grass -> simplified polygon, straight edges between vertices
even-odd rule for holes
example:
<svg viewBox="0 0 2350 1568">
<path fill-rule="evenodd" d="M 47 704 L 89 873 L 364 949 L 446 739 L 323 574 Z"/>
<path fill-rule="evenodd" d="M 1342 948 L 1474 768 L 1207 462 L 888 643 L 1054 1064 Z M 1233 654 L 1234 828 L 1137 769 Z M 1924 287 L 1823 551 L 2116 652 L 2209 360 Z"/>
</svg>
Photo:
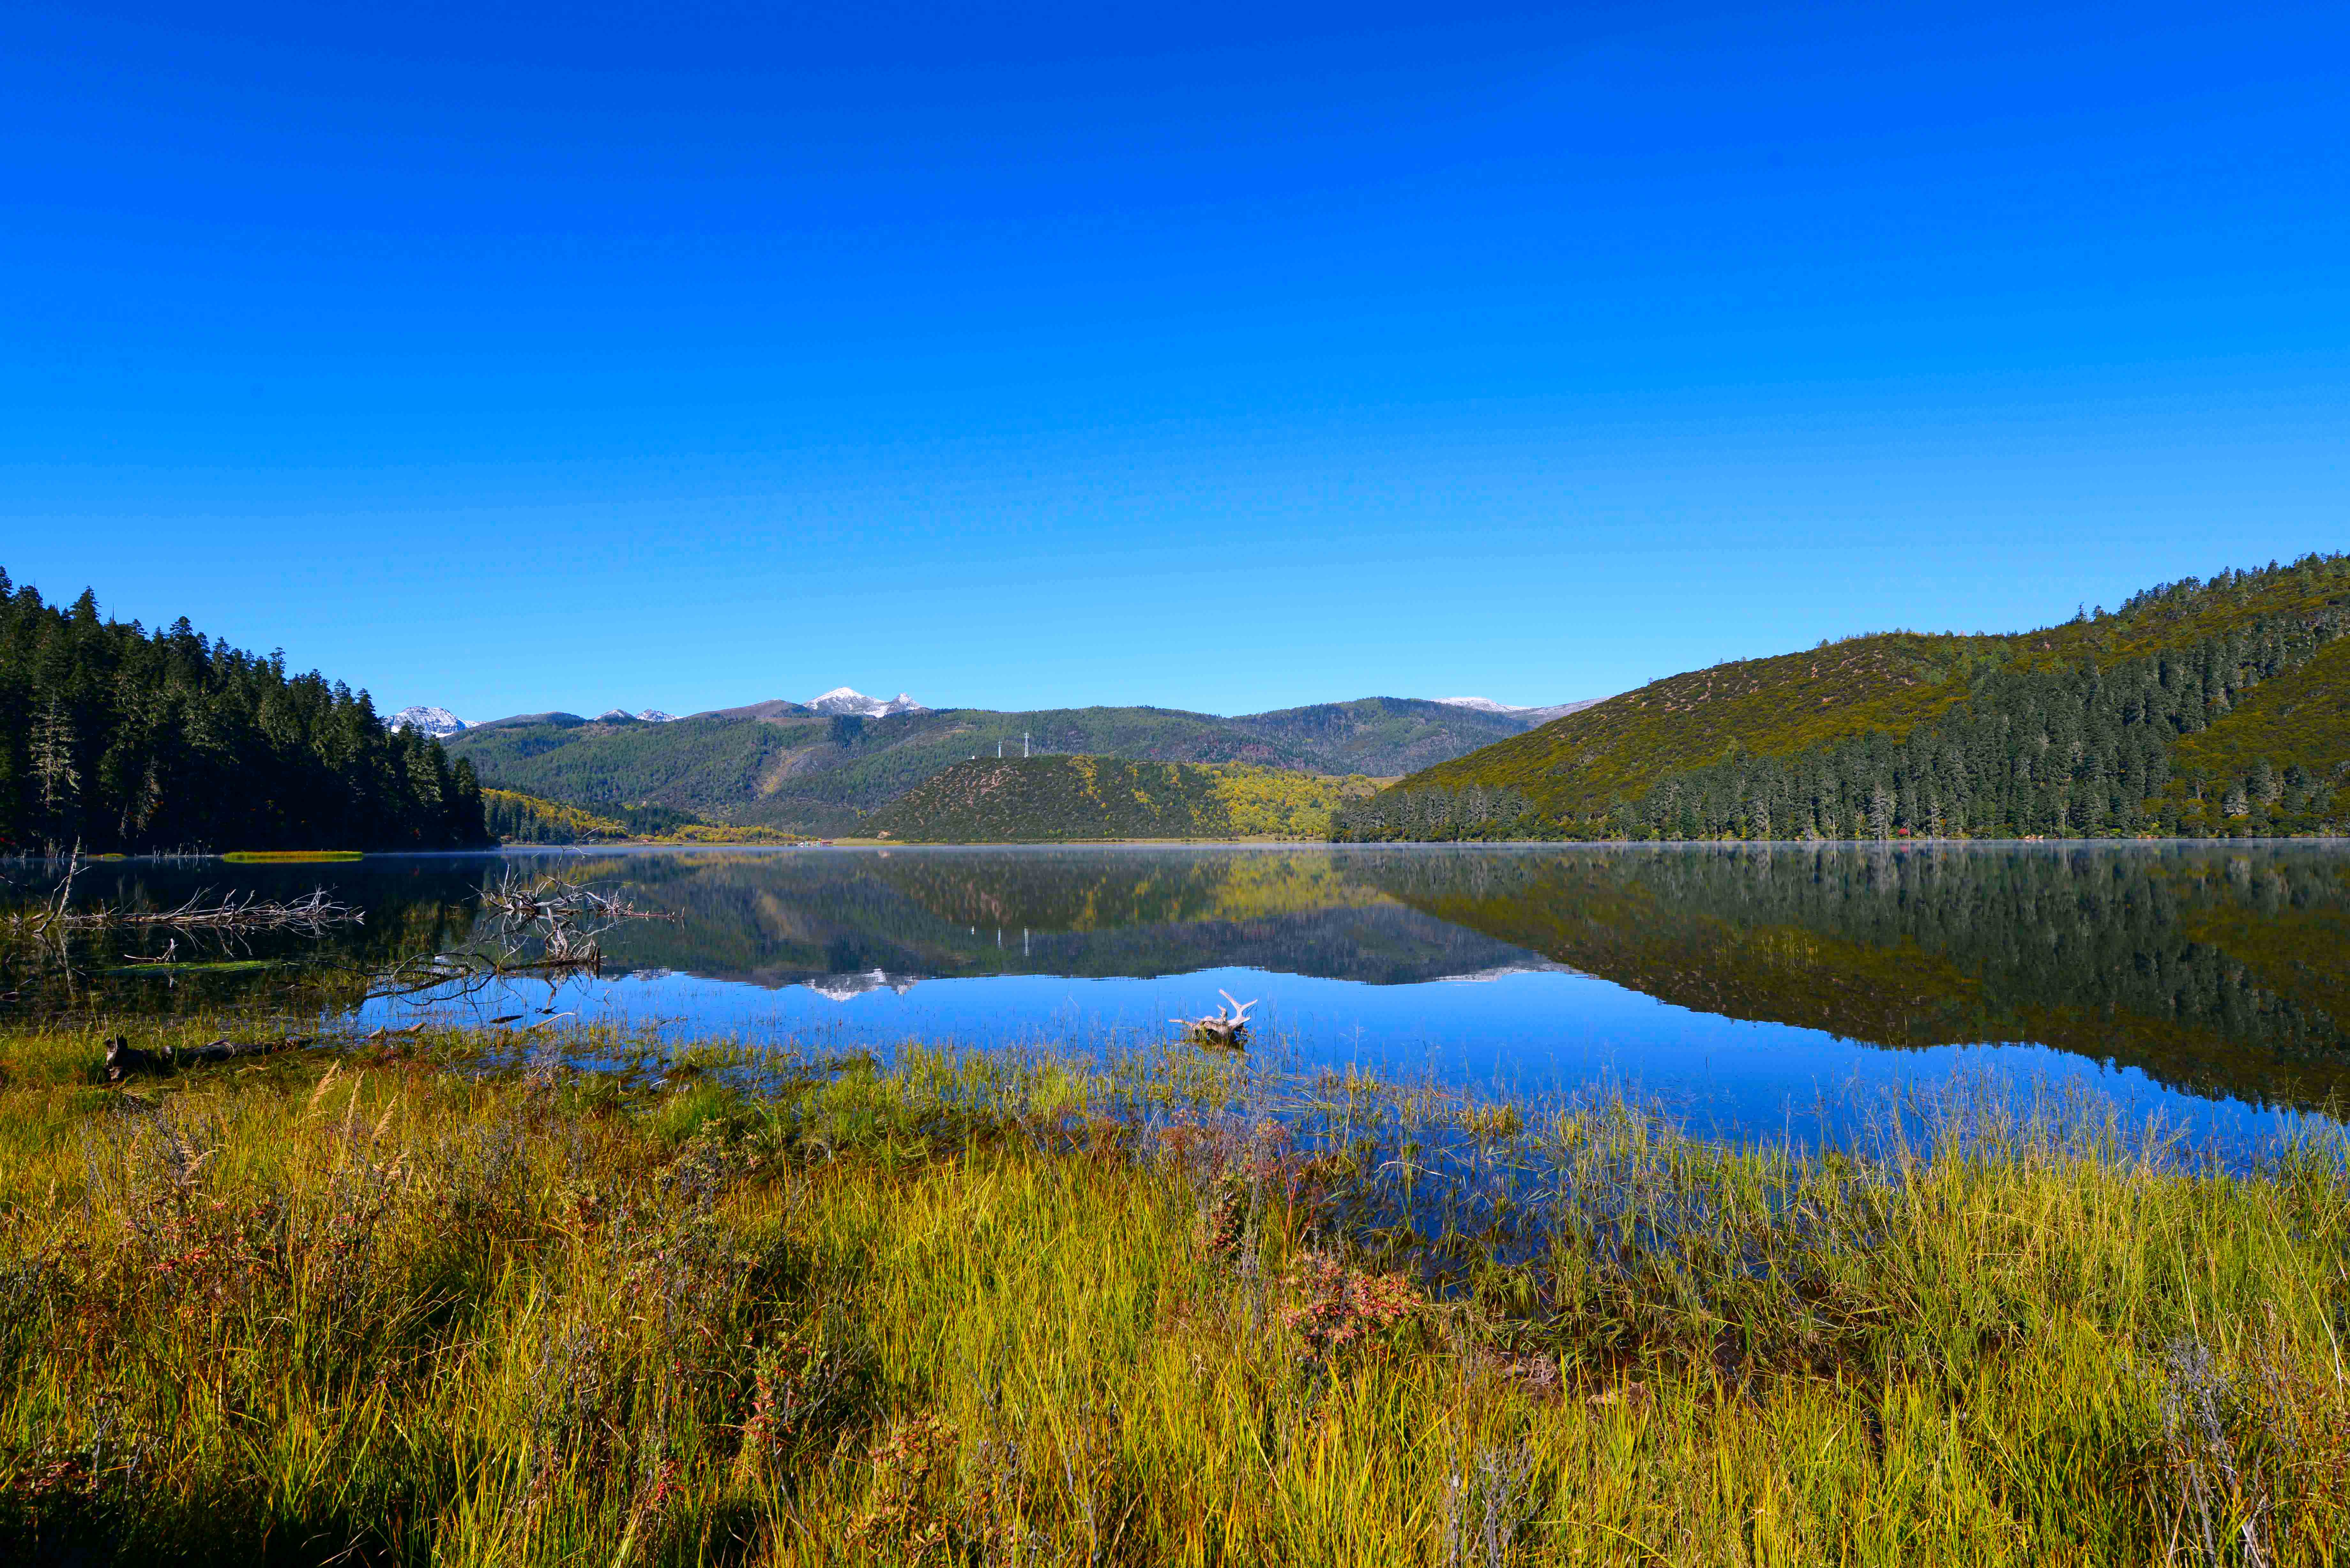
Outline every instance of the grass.
<svg viewBox="0 0 2350 1568">
<path fill-rule="evenodd" d="M 291 864 L 355 862 L 364 858 L 364 851 L 319 849 L 311 850 L 230 851 L 220 857 L 224 861 L 233 864 Z"/>
<path fill-rule="evenodd" d="M 720 1041 L 680 1049 L 586 1033 L 557 1045 L 427 1031 L 111 1090 L 91 1081 L 105 1023 L 0 1036 L 0 1548 L 14 1561 L 1323 1563 L 2332 1563 L 2350 1496 L 2350 1407 L 2341 1354 L 2350 1176 L 2337 1141 L 2306 1141 L 2245 1170 L 2200 1168 L 2080 1106 L 2033 1106 L 1960 1092 L 1856 1147 L 1814 1155 L 1694 1143 L 1626 1106 L 1485 1106 L 1345 1077 L 1278 1085 L 1208 1056 L 815 1062 Z"/>
</svg>

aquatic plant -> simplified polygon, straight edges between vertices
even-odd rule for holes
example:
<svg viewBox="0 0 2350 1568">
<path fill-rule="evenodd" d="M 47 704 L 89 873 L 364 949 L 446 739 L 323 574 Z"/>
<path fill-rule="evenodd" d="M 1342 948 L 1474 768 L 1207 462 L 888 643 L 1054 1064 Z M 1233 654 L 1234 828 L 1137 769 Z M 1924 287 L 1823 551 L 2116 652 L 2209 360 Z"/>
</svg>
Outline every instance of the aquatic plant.
<svg viewBox="0 0 2350 1568">
<path fill-rule="evenodd" d="M 1219 1054 L 821 1059 L 758 1041 L 703 1042 L 691 1056 L 656 1038 L 581 1029 L 517 1059 L 512 1035 L 423 1032 L 198 1069 L 129 1091 L 94 1082 L 106 1021 L 0 1033 L 0 1547 L 10 1558 L 551 1563 L 2330 1563 L 2350 1493 L 2350 1388 L 2337 1340 L 2350 1293 L 2350 1167 L 2338 1137 L 2314 1133 L 2242 1168 L 2210 1165 L 2083 1105 L 1972 1092 L 1897 1106 L 1869 1137 L 1825 1151 L 1701 1143 L 1636 1103 L 1493 1106 L 1353 1075 L 1289 1082 Z M 129 1026 L 149 1050 L 214 1033 L 203 1023 Z"/>
</svg>

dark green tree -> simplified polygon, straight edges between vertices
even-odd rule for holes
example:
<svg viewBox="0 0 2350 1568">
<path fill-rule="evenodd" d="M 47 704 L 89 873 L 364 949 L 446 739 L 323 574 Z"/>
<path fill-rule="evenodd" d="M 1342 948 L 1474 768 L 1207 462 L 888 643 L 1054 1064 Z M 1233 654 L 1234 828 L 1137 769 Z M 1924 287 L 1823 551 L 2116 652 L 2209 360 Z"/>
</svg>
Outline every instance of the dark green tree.
<svg viewBox="0 0 2350 1568">
<path fill-rule="evenodd" d="M 467 764 L 452 769 L 439 742 L 408 730 L 388 732 L 366 695 L 313 672 L 288 674 L 282 652 L 265 658 L 203 638 L 183 618 L 160 632 L 102 618 L 91 591 L 60 609 L 0 572 L 0 848 L 20 853 L 81 845 L 94 851 L 304 847 L 442 848 L 487 844 L 480 786 Z"/>
</svg>

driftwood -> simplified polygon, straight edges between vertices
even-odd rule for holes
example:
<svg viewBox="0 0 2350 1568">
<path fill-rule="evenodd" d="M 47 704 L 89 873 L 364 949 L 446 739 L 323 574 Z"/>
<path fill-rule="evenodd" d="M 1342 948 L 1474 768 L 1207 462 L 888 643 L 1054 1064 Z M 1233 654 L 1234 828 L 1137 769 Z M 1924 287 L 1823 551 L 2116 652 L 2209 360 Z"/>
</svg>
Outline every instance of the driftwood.
<svg viewBox="0 0 2350 1568">
<path fill-rule="evenodd" d="M 1256 1000 L 1240 1003 L 1229 992 L 1219 991 L 1231 1009 L 1221 1005 L 1215 1014 L 1194 1018 L 1173 1018 L 1169 1020 L 1182 1026 L 1184 1039 L 1189 1043 L 1227 1049 L 1237 1049 L 1245 1046 L 1249 1009 L 1258 1004 Z"/>
<path fill-rule="evenodd" d="M 265 902 L 248 891 L 242 898 L 233 895 L 215 903 L 205 904 L 201 891 L 175 909 L 160 911 L 128 912 L 100 909 L 88 914 L 66 916 L 68 925 L 99 927 L 113 925 L 169 928 L 184 930 L 291 930 L 302 935 L 318 935 L 338 925 L 363 922 L 364 912 L 334 900 L 322 887 L 298 900 Z"/>
<path fill-rule="evenodd" d="M 203 1046 L 184 1050 L 170 1047 L 158 1052 L 131 1047 L 126 1037 L 119 1036 L 108 1041 L 105 1067 L 107 1082 L 117 1083 L 139 1075 L 168 1075 L 183 1068 L 244 1057 L 266 1054 L 299 1046 L 303 1042 L 297 1038 L 234 1044 L 224 1038 Z"/>
<path fill-rule="evenodd" d="M 129 910 L 103 906 L 78 911 L 69 909 L 70 891 L 82 868 L 77 846 L 65 876 L 51 896 L 33 910 L 10 916 L 8 925 L 32 937 L 127 927 L 239 934 L 257 931 L 289 930 L 300 935 L 319 936 L 337 927 L 364 921 L 363 911 L 335 900 L 322 887 L 293 901 L 263 900 L 252 891 L 207 902 L 209 889 L 199 890 L 179 906 L 166 910 Z"/>
</svg>

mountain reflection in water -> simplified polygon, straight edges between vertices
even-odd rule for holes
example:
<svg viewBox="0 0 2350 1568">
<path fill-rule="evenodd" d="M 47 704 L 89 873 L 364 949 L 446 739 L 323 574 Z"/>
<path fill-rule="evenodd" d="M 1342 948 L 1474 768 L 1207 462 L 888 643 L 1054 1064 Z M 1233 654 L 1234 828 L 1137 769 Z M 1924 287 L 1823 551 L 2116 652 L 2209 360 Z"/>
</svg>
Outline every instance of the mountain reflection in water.
<svg viewBox="0 0 2350 1568">
<path fill-rule="evenodd" d="M 1816 1053 L 1823 1038 L 1911 1052 L 1970 1042 L 2023 1042 L 2130 1069 L 2182 1094 L 2308 1109 L 2338 1102 L 2350 1086 L 2350 854 L 2332 846 L 2112 846 L 1679 847 L 1399 846 L 574 852 L 553 856 L 372 857 L 361 864 L 280 868 L 126 863 L 85 873 L 80 898 L 161 905 L 201 886 L 284 894 L 322 882 L 367 910 L 367 924 L 324 944 L 259 945 L 259 955 L 338 961 L 352 971 L 464 940 L 476 919 L 474 888 L 513 861 L 548 859 L 676 917 L 609 933 L 604 997 L 691 999 L 705 1016 L 752 1019 L 754 996 L 798 996 L 845 1019 L 887 997 L 907 1012 L 885 1023 L 982 1035 L 981 1018 L 1021 1020 L 1039 1037 L 1134 992 L 1098 982 L 1164 981 L 1122 1013 L 1142 1028 L 1160 993 L 1209 998 L 1224 971 L 1261 975 L 1293 1033 L 1319 1018 L 1370 1053 L 1410 1025 L 1440 1071 L 1445 1051 L 1475 1049 L 1505 1011 L 1514 1041 L 1567 1030 L 1594 1007 L 1653 998 L 1614 1061 L 1634 1075 L 1659 1041 L 1704 1039 L 1709 1061 L 1773 1049 Z M 28 972 L 9 979 L 45 1006 L 188 1008 L 268 999 L 284 976 L 117 974 L 88 953 L 71 987 Z M 1509 993 L 1506 1009 L 1471 992 Z"/>
</svg>

